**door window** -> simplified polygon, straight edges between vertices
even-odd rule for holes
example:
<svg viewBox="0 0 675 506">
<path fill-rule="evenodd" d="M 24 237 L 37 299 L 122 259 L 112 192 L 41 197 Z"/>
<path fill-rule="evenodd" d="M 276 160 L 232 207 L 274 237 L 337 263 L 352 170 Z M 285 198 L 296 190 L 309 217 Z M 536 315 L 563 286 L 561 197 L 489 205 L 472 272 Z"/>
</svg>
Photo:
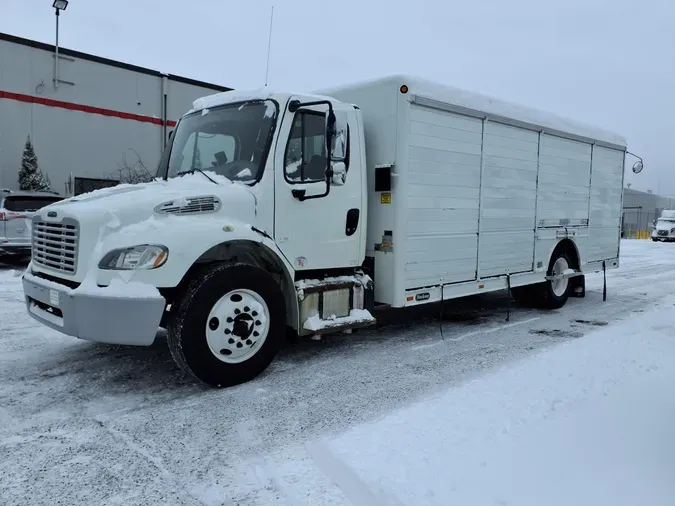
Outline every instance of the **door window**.
<svg viewBox="0 0 675 506">
<path fill-rule="evenodd" d="M 284 164 L 286 180 L 291 183 L 314 182 L 325 181 L 327 164 L 325 134 L 325 114 L 312 111 L 300 111 L 295 116 L 289 140 L 286 151 Z"/>
</svg>

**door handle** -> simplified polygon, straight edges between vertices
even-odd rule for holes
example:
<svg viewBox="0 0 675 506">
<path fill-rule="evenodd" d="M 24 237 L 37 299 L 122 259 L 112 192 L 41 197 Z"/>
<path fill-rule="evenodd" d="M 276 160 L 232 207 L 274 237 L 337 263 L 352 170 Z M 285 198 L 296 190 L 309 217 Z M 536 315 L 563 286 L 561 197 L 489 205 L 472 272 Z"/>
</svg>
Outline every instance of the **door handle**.
<svg viewBox="0 0 675 506">
<path fill-rule="evenodd" d="M 358 227 L 359 220 L 360 214 L 360 210 L 357 208 L 352 208 L 347 212 L 345 232 L 347 236 L 352 236 L 356 231 Z"/>
</svg>

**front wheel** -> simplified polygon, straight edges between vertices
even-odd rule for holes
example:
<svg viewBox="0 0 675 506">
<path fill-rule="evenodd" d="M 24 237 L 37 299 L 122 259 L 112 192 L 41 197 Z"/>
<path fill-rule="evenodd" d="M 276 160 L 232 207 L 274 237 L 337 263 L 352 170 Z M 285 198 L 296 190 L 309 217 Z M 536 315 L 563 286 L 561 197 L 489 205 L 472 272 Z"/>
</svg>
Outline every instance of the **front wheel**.
<svg viewBox="0 0 675 506">
<path fill-rule="evenodd" d="M 277 281 L 268 273 L 254 266 L 243 264 L 220 264 L 211 268 L 191 282 L 184 296 L 177 303 L 176 311 L 168 326 L 168 342 L 172 356 L 179 367 L 203 382 L 216 387 L 227 387 L 251 380 L 264 371 L 276 356 L 286 333 L 285 305 L 283 295 Z"/>
</svg>

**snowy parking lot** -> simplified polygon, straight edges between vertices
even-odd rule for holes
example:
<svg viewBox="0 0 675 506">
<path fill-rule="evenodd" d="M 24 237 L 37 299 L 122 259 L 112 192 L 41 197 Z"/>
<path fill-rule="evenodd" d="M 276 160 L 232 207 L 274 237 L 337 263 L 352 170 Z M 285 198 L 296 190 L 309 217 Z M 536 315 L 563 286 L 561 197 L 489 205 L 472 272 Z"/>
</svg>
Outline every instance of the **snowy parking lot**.
<svg viewBox="0 0 675 506">
<path fill-rule="evenodd" d="M 27 316 L 22 298 L 20 268 L 0 267 L 0 505 L 358 505 L 525 505 L 558 504 L 667 505 L 675 495 L 675 402 L 672 393 L 675 375 L 675 245 L 626 240 L 622 242 L 621 267 L 607 274 L 608 299 L 602 302 L 602 274 L 588 275 L 586 299 L 571 299 L 561 310 L 550 312 L 512 308 L 510 322 L 505 322 L 507 300 L 504 293 L 446 304 L 441 335 L 439 313 L 406 314 L 377 329 L 288 345 L 260 378 L 227 390 L 208 389 L 183 377 L 174 366 L 162 335 L 150 348 L 128 348 L 79 341 L 42 327 Z"/>
</svg>

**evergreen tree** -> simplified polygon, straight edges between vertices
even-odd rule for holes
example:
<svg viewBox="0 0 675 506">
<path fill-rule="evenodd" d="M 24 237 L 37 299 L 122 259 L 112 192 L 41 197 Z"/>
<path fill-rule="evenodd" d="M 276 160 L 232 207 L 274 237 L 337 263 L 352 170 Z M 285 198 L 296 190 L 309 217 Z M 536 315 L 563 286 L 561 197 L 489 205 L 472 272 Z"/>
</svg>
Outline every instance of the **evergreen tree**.
<svg viewBox="0 0 675 506">
<path fill-rule="evenodd" d="M 28 137 L 23 152 L 21 166 L 19 170 L 19 186 L 21 190 L 34 191 L 47 191 L 51 189 L 49 178 L 40 172 L 38 165 L 38 160 L 29 135 Z"/>
</svg>

